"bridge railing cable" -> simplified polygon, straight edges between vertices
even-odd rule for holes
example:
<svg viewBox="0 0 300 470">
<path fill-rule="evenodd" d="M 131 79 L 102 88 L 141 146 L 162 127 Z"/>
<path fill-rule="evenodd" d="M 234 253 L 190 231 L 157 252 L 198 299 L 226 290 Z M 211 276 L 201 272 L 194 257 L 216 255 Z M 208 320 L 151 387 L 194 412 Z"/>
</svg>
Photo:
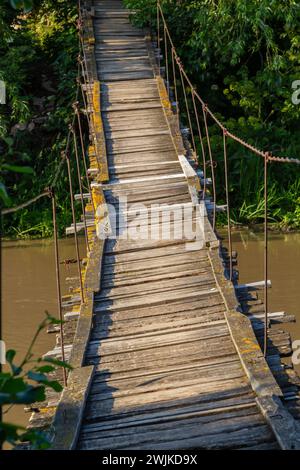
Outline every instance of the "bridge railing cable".
<svg viewBox="0 0 300 470">
<path fill-rule="evenodd" d="M 228 140 L 234 141 L 254 155 L 260 157 L 264 160 L 264 278 L 264 341 L 263 352 L 266 357 L 268 346 L 268 222 L 269 218 L 268 209 L 268 174 L 270 163 L 283 163 L 300 165 L 300 159 L 274 156 L 271 152 L 261 150 L 230 131 L 226 127 L 201 97 L 186 71 L 174 44 L 163 10 L 160 0 L 157 0 L 157 39 L 159 75 L 163 76 L 163 70 L 161 66 L 161 51 L 164 51 L 164 58 L 165 62 L 164 71 L 166 82 L 166 87 L 171 103 L 174 103 L 175 113 L 177 114 L 178 130 L 182 132 L 180 119 L 181 101 L 184 105 L 183 109 L 189 128 L 188 130 L 191 138 L 192 152 L 193 159 L 198 161 L 197 148 L 200 147 L 202 158 L 203 175 L 202 196 L 204 200 L 210 199 L 210 194 L 207 190 L 208 182 L 207 175 L 208 171 L 211 177 L 213 210 L 212 217 L 213 230 L 216 228 L 217 195 L 216 180 L 217 164 L 213 157 L 213 153 L 210 136 L 210 121 L 219 128 L 223 137 L 223 156 L 227 221 L 229 269 L 228 277 L 231 281 L 236 282 L 233 269 L 232 242 L 229 189 L 230 168 L 228 156 Z"/>
</svg>

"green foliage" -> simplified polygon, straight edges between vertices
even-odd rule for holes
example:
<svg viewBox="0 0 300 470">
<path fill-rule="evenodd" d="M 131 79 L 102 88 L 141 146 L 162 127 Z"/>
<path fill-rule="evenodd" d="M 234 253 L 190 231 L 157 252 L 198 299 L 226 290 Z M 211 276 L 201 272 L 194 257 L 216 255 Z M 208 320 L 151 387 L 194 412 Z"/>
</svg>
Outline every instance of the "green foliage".
<svg viewBox="0 0 300 470">
<path fill-rule="evenodd" d="M 37 0 L 33 2 L 30 12 L 23 12 L 25 3 L 29 6 L 28 2 L 14 2 L 14 6 L 22 10 L 13 10 L 7 0 L 6 4 L 0 6 L 0 25 L 4 27 L 5 35 L 0 37 L 0 79 L 6 83 L 7 95 L 7 106 L 0 106 L 0 198 L 5 206 L 15 206 L 41 193 L 51 182 L 54 174 L 61 160 L 61 153 L 65 146 L 68 129 L 72 113 L 72 104 L 76 96 L 76 87 L 78 44 L 78 38 L 76 26 L 77 16 L 77 2 L 66 2 L 62 0 Z M 5 235 L 25 237 L 43 237 L 52 235 L 52 221 L 49 200 L 45 198 L 34 205 L 14 214 L 5 216 L 3 230 Z M 70 210 L 67 202 L 68 198 L 67 172 L 64 167 L 56 189 L 59 205 L 58 222 L 60 228 L 70 221 Z"/>
<path fill-rule="evenodd" d="M 13 350 L 6 351 L 6 360 L 10 368 L 10 372 L 0 372 L 0 405 L 3 409 L 4 417 L 7 410 L 6 405 L 10 407 L 17 405 L 29 405 L 38 402 L 43 402 L 46 398 L 46 388 L 52 388 L 56 393 L 62 390 L 60 383 L 53 379 L 47 374 L 52 374 L 56 371 L 57 367 L 71 368 L 68 364 L 51 358 L 44 359 L 40 358 L 34 359 L 33 349 L 36 341 L 40 333 L 50 325 L 57 324 L 61 322 L 46 312 L 46 317 L 43 322 L 39 325 L 31 343 L 25 356 L 21 363 L 17 365 L 14 361 L 17 352 Z M 46 435 L 40 431 L 27 430 L 21 427 L 2 422 L 0 424 L 0 447 L 6 442 L 14 446 L 21 442 L 29 442 L 32 449 L 44 449 L 50 447 L 50 443 Z"/>
<path fill-rule="evenodd" d="M 261 149 L 270 151 L 280 156 L 289 156 L 300 158 L 300 138 L 299 131 L 300 107 L 292 103 L 292 81 L 300 79 L 300 0 L 260 0 L 238 1 L 224 0 L 217 1 L 207 0 L 181 1 L 177 0 L 160 0 L 175 45 L 188 74 L 205 101 L 229 130 Z M 245 223 L 256 223 L 261 221 L 263 170 L 261 159 L 230 142 L 228 150 L 231 189 L 230 194 L 235 221 Z M 300 172 L 298 166 L 273 164 L 270 176 L 270 219 L 283 227 L 300 228 L 299 209 Z M 218 201 L 224 201 L 224 183 L 222 135 L 209 119 L 209 131 L 212 137 L 213 159 L 218 162 L 217 175 Z M 156 32 L 156 0 L 125 0 L 127 6 L 137 11 L 132 20 L 139 25 L 150 24 Z M 184 124 L 188 125 L 185 108 L 182 101 L 181 114 Z M 201 156 L 200 144 L 198 150 Z"/>
<path fill-rule="evenodd" d="M 300 139 L 299 130 L 300 107 L 291 102 L 292 82 L 300 78 L 300 0 L 260 0 L 239 1 L 223 0 L 216 2 L 209 0 L 180 1 L 176 0 L 161 0 L 172 37 L 187 71 L 203 98 L 218 115 L 227 128 L 252 144 L 280 155 L 299 157 Z M 7 205 L 15 205 L 41 192 L 50 182 L 60 160 L 60 154 L 65 145 L 67 126 L 75 93 L 76 59 L 78 51 L 76 28 L 76 4 L 62 0 L 12 0 L 13 6 L 21 10 L 13 10 L 6 1 L 0 8 L 0 78 L 7 83 L 8 107 L 0 106 L 0 137 L 2 141 L 0 192 L 1 201 Z M 231 142 L 228 150 L 231 188 L 230 193 L 235 220 L 244 223 L 260 222 L 259 211 L 252 211 L 262 198 L 262 161 Z M 270 218 L 283 228 L 299 228 L 299 169 L 294 166 L 273 165 L 269 183 L 281 201 L 281 209 L 275 204 L 270 206 Z M 49 201 L 44 199 L 34 206 L 4 218 L 4 230 L 6 234 L 24 237 L 52 235 Z M 156 29 L 156 0 L 124 0 L 128 7 L 134 10 L 133 20 L 140 26 L 149 24 Z M 224 200 L 224 186 L 221 137 L 219 130 L 209 121 L 209 128 L 213 143 L 213 158 L 218 162 L 217 175 L 218 201 Z M 62 173 L 57 190 L 59 201 L 59 227 L 65 226 L 70 220 L 66 173 Z M 15 173 L 8 168 L 33 168 L 35 174 Z M 183 104 L 181 114 L 184 124 L 188 125 Z"/>
</svg>

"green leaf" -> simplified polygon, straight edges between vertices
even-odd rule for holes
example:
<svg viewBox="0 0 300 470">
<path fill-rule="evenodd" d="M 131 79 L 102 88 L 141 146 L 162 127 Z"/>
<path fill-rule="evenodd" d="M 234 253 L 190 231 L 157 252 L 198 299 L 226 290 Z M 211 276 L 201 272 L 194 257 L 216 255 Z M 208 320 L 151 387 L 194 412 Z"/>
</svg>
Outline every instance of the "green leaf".
<svg viewBox="0 0 300 470">
<path fill-rule="evenodd" d="M 16 351 L 14 350 L 8 350 L 6 354 L 6 360 L 9 364 L 13 364 L 12 363 L 16 355 Z"/>
<path fill-rule="evenodd" d="M 11 444 L 14 445 L 17 441 L 19 436 L 18 435 L 18 431 L 21 430 L 26 430 L 22 427 L 20 427 L 12 424 L 0 422 L 0 443 L 2 444 L 6 441 Z"/>
<path fill-rule="evenodd" d="M 44 383 L 48 382 L 48 380 L 47 376 L 41 373 L 38 373 L 33 371 L 29 371 L 27 374 L 28 378 L 33 381 L 37 382 Z"/>
<path fill-rule="evenodd" d="M 1 392 L 6 394 L 7 393 L 14 395 L 25 390 L 26 390 L 27 386 L 25 383 L 23 378 L 19 378 L 11 377 L 9 379 L 5 381 L 1 388 Z"/>
<path fill-rule="evenodd" d="M 47 436 L 47 435 L 42 432 L 35 430 L 29 430 L 19 437 L 20 442 L 30 442 L 31 444 L 31 448 L 34 450 L 43 450 L 51 448 L 51 444 Z"/>
<path fill-rule="evenodd" d="M 0 182 L 0 198 L 4 204 L 5 206 L 9 205 L 11 201 L 7 193 L 6 188 L 4 184 Z"/>
<path fill-rule="evenodd" d="M 61 392 L 63 389 L 62 385 L 57 381 L 48 381 L 46 385 L 51 388 L 55 391 L 57 392 Z"/>
<path fill-rule="evenodd" d="M 46 398 L 45 391 L 45 387 L 43 386 L 39 386 L 37 387 L 30 387 L 25 391 L 21 393 L 17 394 L 16 400 L 15 403 L 20 404 L 32 404 L 32 403 L 44 401 Z"/>
<path fill-rule="evenodd" d="M 51 315 L 46 311 L 45 314 L 46 312 L 47 319 L 49 324 L 53 324 L 56 325 L 64 323 L 64 322 L 56 318 Z"/>
<path fill-rule="evenodd" d="M 22 371 L 22 368 L 14 365 L 15 364 L 11 364 L 11 366 L 14 376 L 20 375 Z"/>
<path fill-rule="evenodd" d="M 27 430 L 23 427 L 14 425 L 9 423 L 0 422 L 0 443 L 8 442 L 14 446 L 20 442 L 30 442 L 30 447 L 34 450 L 42 450 L 50 448 L 51 444 L 48 437 L 45 433 L 38 430 Z"/>
<path fill-rule="evenodd" d="M 5 373 L 1 372 L 0 375 L 0 387 L 2 386 L 2 382 L 3 383 L 12 376 L 11 375 L 10 373 Z"/>
<path fill-rule="evenodd" d="M 9 393 L 4 393 L 0 392 L 0 403 L 1 407 L 3 405 L 11 404 L 12 402 L 12 395 Z"/>
<path fill-rule="evenodd" d="M 33 371 L 29 371 L 27 375 L 29 379 L 39 383 L 45 384 L 44 385 L 51 388 L 57 392 L 58 392 L 62 391 L 63 387 L 56 381 L 49 380 L 47 376 L 43 374 L 34 372 Z"/>
<path fill-rule="evenodd" d="M 4 164 L 2 165 L 2 169 L 10 171 L 17 173 L 28 174 L 33 174 L 35 173 L 33 169 L 29 167 L 24 167 L 16 165 Z"/>
<path fill-rule="evenodd" d="M 55 367 L 49 365 L 45 365 L 40 367 L 35 368 L 36 371 L 42 373 L 42 374 L 47 373 L 48 373 L 52 372 L 56 370 Z"/>
<path fill-rule="evenodd" d="M 71 365 L 67 363 L 54 358 L 48 357 L 50 358 L 45 358 L 40 360 L 44 362 L 50 363 L 59 367 L 63 367 L 67 369 L 71 370 L 73 369 Z"/>
<path fill-rule="evenodd" d="M 15 359 L 16 351 L 14 350 L 8 350 L 6 354 L 6 359 L 8 363 L 9 363 L 12 370 L 14 376 L 18 375 L 22 372 L 22 368 L 15 365 L 13 363 L 14 357 Z"/>
</svg>

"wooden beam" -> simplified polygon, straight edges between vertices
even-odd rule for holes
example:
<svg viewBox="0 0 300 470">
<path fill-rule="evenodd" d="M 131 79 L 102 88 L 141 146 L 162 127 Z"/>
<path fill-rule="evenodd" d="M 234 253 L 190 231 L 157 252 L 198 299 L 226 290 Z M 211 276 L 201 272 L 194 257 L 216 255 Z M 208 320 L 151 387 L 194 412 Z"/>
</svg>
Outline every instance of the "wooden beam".
<svg viewBox="0 0 300 470">
<path fill-rule="evenodd" d="M 71 450 L 75 448 L 81 425 L 87 396 L 89 392 L 92 379 L 94 372 L 94 366 L 88 366 L 73 370 L 68 377 L 68 386 L 64 390 L 57 408 L 53 424 L 54 434 L 54 439 L 51 448 L 53 450 Z"/>
<path fill-rule="evenodd" d="M 197 173 L 188 161 L 186 157 L 183 155 L 179 155 L 178 158 L 182 168 L 182 170 L 186 178 L 193 205 L 196 206 L 199 204 L 199 191 L 201 190 L 200 181 L 199 177 L 198 177 Z"/>
<path fill-rule="evenodd" d="M 300 450 L 300 423 L 297 422 L 287 410 L 280 399 L 275 396 L 261 396 L 256 398 L 256 401 L 263 415 L 271 427 L 282 450 Z"/>
</svg>

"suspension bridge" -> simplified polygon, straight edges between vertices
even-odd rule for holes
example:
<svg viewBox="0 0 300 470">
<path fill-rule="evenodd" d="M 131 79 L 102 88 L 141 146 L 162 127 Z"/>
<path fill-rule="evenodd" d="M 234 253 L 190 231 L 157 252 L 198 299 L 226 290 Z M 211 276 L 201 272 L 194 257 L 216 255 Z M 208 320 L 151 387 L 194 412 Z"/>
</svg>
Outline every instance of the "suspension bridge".
<svg viewBox="0 0 300 470">
<path fill-rule="evenodd" d="M 70 294 L 61 299 L 59 277 L 59 243 L 56 236 L 56 249 L 59 313 L 65 320 L 63 327 L 52 327 L 57 334 L 57 346 L 46 354 L 69 361 L 74 369 L 62 378 L 66 386 L 60 397 L 53 392 L 30 418 L 30 427 L 50 429 L 54 449 L 300 449 L 299 380 L 294 370 L 283 365 L 280 358 L 292 354 L 290 336 L 280 328 L 270 326 L 294 320 L 292 316 L 268 310 L 268 278 L 267 173 L 269 164 L 298 164 L 299 160 L 279 158 L 251 146 L 225 128 L 194 88 L 176 51 L 162 7 L 158 1 L 156 37 L 132 25 L 130 14 L 119 0 L 86 0 L 81 2 L 79 26 L 82 50 L 79 60 L 79 84 L 83 92 L 84 110 L 74 102 L 74 120 L 70 128 L 68 147 L 74 141 L 76 163 L 71 162 L 68 148 L 63 156 L 68 165 L 73 221 L 66 234 L 74 234 L 78 277 L 70 279 Z M 265 277 L 263 281 L 244 285 L 237 284 L 236 257 L 231 240 L 228 156 L 228 140 L 233 140 L 264 161 L 265 175 Z M 223 145 L 226 195 L 226 206 L 218 206 L 216 198 L 215 165 L 209 134 L 210 121 L 218 125 Z M 217 211 L 226 211 L 228 223 L 227 243 L 221 243 L 215 229 Z M 81 121 L 82 113 L 89 123 L 90 143 L 86 160 Z M 84 230 L 87 253 L 85 260 L 80 259 L 77 234 Z M 128 236 L 127 226 L 134 222 L 138 211 L 140 236 Z M 80 194 L 74 194 L 71 165 L 77 165 Z M 74 203 L 77 199 L 82 204 L 82 220 L 76 220 Z M 190 229 L 182 232 L 182 223 L 176 216 L 179 210 Z M 189 128 L 183 128 L 180 114 L 181 109 L 186 117 Z M 45 192 L 52 197 L 55 222 L 55 192 L 51 189 Z M 84 176 L 80 174 L 80 158 L 84 161 Z M 167 209 L 172 211 L 167 219 L 162 216 Z M 84 193 L 83 179 L 89 191 Z M 148 236 L 153 231 L 160 236 Z"/>
</svg>

